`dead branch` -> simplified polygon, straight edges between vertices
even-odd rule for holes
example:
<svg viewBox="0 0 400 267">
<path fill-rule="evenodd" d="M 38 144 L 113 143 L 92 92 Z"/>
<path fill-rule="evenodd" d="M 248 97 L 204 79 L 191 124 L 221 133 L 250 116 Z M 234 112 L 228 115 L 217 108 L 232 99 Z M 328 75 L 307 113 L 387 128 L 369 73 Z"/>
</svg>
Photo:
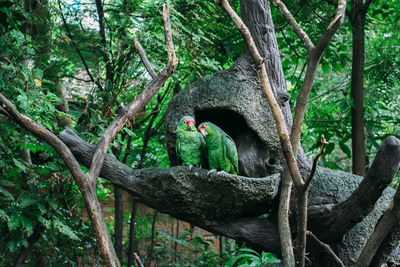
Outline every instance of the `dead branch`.
<svg viewBox="0 0 400 267">
<path fill-rule="evenodd" d="M 139 55 L 146 69 L 149 73 L 152 78 L 155 78 L 157 75 L 150 63 L 147 57 L 147 55 L 145 51 L 138 40 L 136 38 L 134 41 L 134 44 L 139 53 Z"/>
</svg>

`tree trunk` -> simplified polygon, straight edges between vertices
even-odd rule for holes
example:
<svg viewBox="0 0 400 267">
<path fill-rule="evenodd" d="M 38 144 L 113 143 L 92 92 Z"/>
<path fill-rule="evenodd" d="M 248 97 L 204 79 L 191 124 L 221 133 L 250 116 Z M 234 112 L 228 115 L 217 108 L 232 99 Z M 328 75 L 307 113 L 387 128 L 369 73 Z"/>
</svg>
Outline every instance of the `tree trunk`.
<svg viewBox="0 0 400 267">
<path fill-rule="evenodd" d="M 351 4 L 352 8 L 350 21 L 352 26 L 353 48 L 352 64 L 351 95 L 353 102 L 351 106 L 352 130 L 352 173 L 365 177 L 366 169 L 365 137 L 364 128 L 364 102 L 363 104 L 364 96 L 364 62 L 365 54 L 364 50 L 365 46 L 365 33 L 364 31 L 366 15 L 366 10 L 364 11 L 363 0 L 352 0 Z"/>
<path fill-rule="evenodd" d="M 123 265 L 123 259 L 122 255 L 123 249 L 122 245 L 123 231 L 123 211 L 122 190 L 119 186 L 115 185 L 114 188 L 114 198 L 115 216 L 114 237 L 114 247 L 117 255 L 120 261 L 121 265 Z"/>
</svg>

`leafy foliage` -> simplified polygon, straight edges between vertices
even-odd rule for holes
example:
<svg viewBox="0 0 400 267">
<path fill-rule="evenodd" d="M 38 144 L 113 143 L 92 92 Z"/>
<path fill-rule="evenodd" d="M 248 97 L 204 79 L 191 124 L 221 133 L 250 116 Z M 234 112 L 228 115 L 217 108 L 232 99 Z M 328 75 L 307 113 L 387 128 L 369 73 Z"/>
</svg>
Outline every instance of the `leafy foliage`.
<svg viewBox="0 0 400 267">
<path fill-rule="evenodd" d="M 251 249 L 247 248 L 240 248 L 238 251 L 238 255 L 234 257 L 225 264 L 225 267 L 238 266 L 242 267 L 247 266 L 255 267 L 258 266 L 263 266 L 266 264 L 270 264 L 279 263 L 282 261 L 278 259 L 271 253 L 263 251 L 261 254 Z"/>
</svg>

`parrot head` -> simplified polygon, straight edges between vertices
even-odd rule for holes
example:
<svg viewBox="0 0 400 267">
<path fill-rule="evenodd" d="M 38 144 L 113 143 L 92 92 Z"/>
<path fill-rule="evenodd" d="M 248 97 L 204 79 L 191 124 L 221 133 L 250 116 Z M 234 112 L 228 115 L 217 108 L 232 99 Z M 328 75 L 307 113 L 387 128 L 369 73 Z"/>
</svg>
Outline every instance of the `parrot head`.
<svg viewBox="0 0 400 267">
<path fill-rule="evenodd" d="M 189 116 L 184 116 L 180 121 L 178 125 L 178 128 L 184 129 L 188 131 L 194 131 L 192 130 L 196 128 L 192 127 L 195 125 L 195 119 L 193 117 Z"/>
<path fill-rule="evenodd" d="M 214 128 L 213 130 L 213 124 L 209 122 L 204 122 L 200 124 L 198 128 L 199 132 L 205 137 L 211 132 L 213 132 Z"/>
</svg>

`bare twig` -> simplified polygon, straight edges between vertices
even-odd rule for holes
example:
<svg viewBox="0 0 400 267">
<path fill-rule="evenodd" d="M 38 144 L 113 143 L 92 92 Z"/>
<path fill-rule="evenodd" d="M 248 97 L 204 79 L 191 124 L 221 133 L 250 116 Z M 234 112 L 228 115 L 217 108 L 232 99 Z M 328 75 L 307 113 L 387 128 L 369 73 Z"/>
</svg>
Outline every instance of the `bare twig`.
<svg viewBox="0 0 400 267">
<path fill-rule="evenodd" d="M 95 184 L 101 169 L 107 149 L 117 133 L 137 112 L 141 110 L 144 106 L 158 91 L 164 84 L 176 68 L 178 63 L 175 53 L 172 41 L 172 36 L 168 8 L 166 4 L 164 4 L 164 9 L 163 13 L 166 44 L 169 58 L 166 68 L 163 69 L 157 77 L 153 79 L 144 91 L 133 101 L 126 107 L 122 108 L 119 114 L 107 128 L 102 136 L 92 160 L 92 163 L 89 171 L 89 175 L 92 181 L 91 182 Z"/>
<path fill-rule="evenodd" d="M 324 151 L 327 144 L 328 144 L 323 134 L 322 136 L 321 144 L 322 143 L 319 151 L 315 157 L 314 158 L 311 171 L 305 182 L 305 186 L 308 187 L 315 174 L 318 161 L 320 157 Z"/>
<path fill-rule="evenodd" d="M 324 243 L 317 238 L 311 231 L 307 231 L 307 235 L 309 235 L 322 247 L 330 254 L 338 265 L 343 267 L 345 266 L 341 260 L 333 251 L 329 245 Z"/>
<path fill-rule="evenodd" d="M 135 258 L 136 261 L 140 267 L 144 267 L 142 260 L 140 258 L 136 252 L 133 253 L 133 254 Z"/>
<path fill-rule="evenodd" d="M 286 19 L 295 33 L 300 39 L 303 43 L 307 50 L 310 52 L 314 49 L 314 45 L 311 40 L 308 36 L 302 29 L 301 27 L 295 19 L 294 17 L 282 2 L 278 0 L 271 0 L 271 3 L 279 9 L 282 14 Z"/>
<path fill-rule="evenodd" d="M 155 78 L 157 75 L 153 68 L 152 67 L 147 57 L 147 55 L 145 51 L 138 40 L 136 38 L 134 41 L 135 46 L 139 53 L 139 55 L 146 69 L 149 73 L 152 78 Z"/>
</svg>

